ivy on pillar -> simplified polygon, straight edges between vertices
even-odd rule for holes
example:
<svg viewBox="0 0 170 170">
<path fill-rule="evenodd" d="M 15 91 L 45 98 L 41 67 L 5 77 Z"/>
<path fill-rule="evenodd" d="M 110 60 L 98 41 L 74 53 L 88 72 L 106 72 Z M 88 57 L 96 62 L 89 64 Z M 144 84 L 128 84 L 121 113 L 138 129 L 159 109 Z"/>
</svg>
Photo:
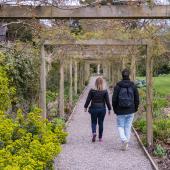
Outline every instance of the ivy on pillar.
<svg viewBox="0 0 170 170">
<path fill-rule="evenodd" d="M 40 107 L 42 110 L 42 116 L 45 120 L 46 116 L 46 64 L 45 55 L 44 44 L 42 44 L 41 47 L 41 55 L 40 53 L 41 57 L 41 61 L 40 72 Z"/>
<path fill-rule="evenodd" d="M 63 116 L 64 118 L 64 61 L 62 60 L 60 60 L 60 82 L 59 97 L 59 112 L 60 116 Z"/>
<path fill-rule="evenodd" d="M 146 110 L 147 126 L 147 144 L 149 148 L 153 146 L 153 58 L 151 54 L 151 45 L 149 42 L 147 46 L 147 50 L 146 67 L 146 85 L 147 83 L 146 90 Z"/>
</svg>

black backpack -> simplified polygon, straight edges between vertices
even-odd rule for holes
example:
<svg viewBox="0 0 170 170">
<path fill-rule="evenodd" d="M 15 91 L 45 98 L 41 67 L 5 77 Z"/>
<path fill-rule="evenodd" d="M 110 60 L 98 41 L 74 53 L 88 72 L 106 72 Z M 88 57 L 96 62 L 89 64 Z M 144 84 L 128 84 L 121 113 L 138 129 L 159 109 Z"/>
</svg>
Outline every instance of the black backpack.
<svg viewBox="0 0 170 170">
<path fill-rule="evenodd" d="M 119 107 L 125 108 L 129 108 L 134 105 L 134 90 L 132 86 L 128 87 L 120 87 L 120 89 L 118 95 L 118 103 Z"/>
</svg>

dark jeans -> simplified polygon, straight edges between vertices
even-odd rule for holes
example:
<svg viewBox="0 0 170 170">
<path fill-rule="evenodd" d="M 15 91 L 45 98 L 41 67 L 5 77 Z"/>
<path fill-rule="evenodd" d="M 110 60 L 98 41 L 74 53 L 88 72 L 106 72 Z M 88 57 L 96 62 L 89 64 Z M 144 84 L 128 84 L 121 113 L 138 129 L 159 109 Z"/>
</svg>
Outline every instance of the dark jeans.
<svg viewBox="0 0 170 170">
<path fill-rule="evenodd" d="M 92 133 L 96 133 L 96 126 L 98 122 L 99 128 L 99 138 L 102 138 L 103 130 L 103 122 L 105 117 L 106 111 L 106 109 L 104 108 L 94 108 L 92 109 L 92 108 L 90 109 L 91 113 L 90 111 L 91 115 L 91 121 Z"/>
</svg>

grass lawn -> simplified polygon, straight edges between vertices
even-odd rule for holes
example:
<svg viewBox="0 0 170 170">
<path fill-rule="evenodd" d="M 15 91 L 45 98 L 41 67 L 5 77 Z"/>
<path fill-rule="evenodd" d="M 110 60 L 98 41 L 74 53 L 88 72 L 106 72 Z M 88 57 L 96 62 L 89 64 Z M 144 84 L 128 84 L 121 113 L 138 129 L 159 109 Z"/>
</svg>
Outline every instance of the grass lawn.
<svg viewBox="0 0 170 170">
<path fill-rule="evenodd" d="M 161 76 L 157 77 L 154 77 L 154 87 L 158 93 L 162 94 L 160 95 L 166 95 L 164 96 L 170 95 L 170 74 Z M 136 79 L 145 79 L 145 77 L 139 77 Z"/>
</svg>

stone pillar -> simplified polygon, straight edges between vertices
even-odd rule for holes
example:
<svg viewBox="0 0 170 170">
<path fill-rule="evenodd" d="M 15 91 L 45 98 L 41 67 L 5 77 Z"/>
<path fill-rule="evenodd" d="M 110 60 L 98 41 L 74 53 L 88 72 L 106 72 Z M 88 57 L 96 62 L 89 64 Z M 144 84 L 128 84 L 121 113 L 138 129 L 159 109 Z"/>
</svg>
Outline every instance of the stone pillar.
<svg viewBox="0 0 170 170">
<path fill-rule="evenodd" d="M 72 90 L 73 92 L 73 85 L 72 87 L 73 81 L 72 73 L 73 75 L 72 70 L 72 60 L 71 58 L 69 65 L 69 75 L 70 79 L 69 84 L 70 85 L 69 88 L 69 101 L 72 106 L 73 100 L 73 95 Z"/>
<path fill-rule="evenodd" d="M 64 116 L 64 61 L 60 60 L 60 83 L 59 98 L 59 114 L 62 116 Z"/>
<path fill-rule="evenodd" d="M 45 55 L 44 44 L 42 44 L 41 49 L 41 59 L 40 74 L 40 107 L 42 110 L 42 116 L 45 120 L 46 116 L 46 64 Z"/>
<path fill-rule="evenodd" d="M 85 63 L 85 72 L 84 73 L 85 77 L 85 81 L 88 81 L 90 77 L 90 64 L 86 62 Z"/>
<path fill-rule="evenodd" d="M 106 79 L 107 77 L 107 64 L 105 62 L 103 65 L 103 75 Z"/>
<path fill-rule="evenodd" d="M 78 78 L 78 74 L 77 61 L 75 59 L 74 66 L 74 91 L 77 96 L 77 84 Z"/>
<path fill-rule="evenodd" d="M 123 71 L 126 67 L 126 58 L 124 57 L 122 57 L 122 69 Z"/>
<path fill-rule="evenodd" d="M 97 67 L 97 74 L 100 75 L 100 64 L 98 64 Z"/>
<path fill-rule="evenodd" d="M 111 81 L 111 66 L 110 61 L 107 66 L 108 66 L 108 80 L 110 84 Z"/>
</svg>

